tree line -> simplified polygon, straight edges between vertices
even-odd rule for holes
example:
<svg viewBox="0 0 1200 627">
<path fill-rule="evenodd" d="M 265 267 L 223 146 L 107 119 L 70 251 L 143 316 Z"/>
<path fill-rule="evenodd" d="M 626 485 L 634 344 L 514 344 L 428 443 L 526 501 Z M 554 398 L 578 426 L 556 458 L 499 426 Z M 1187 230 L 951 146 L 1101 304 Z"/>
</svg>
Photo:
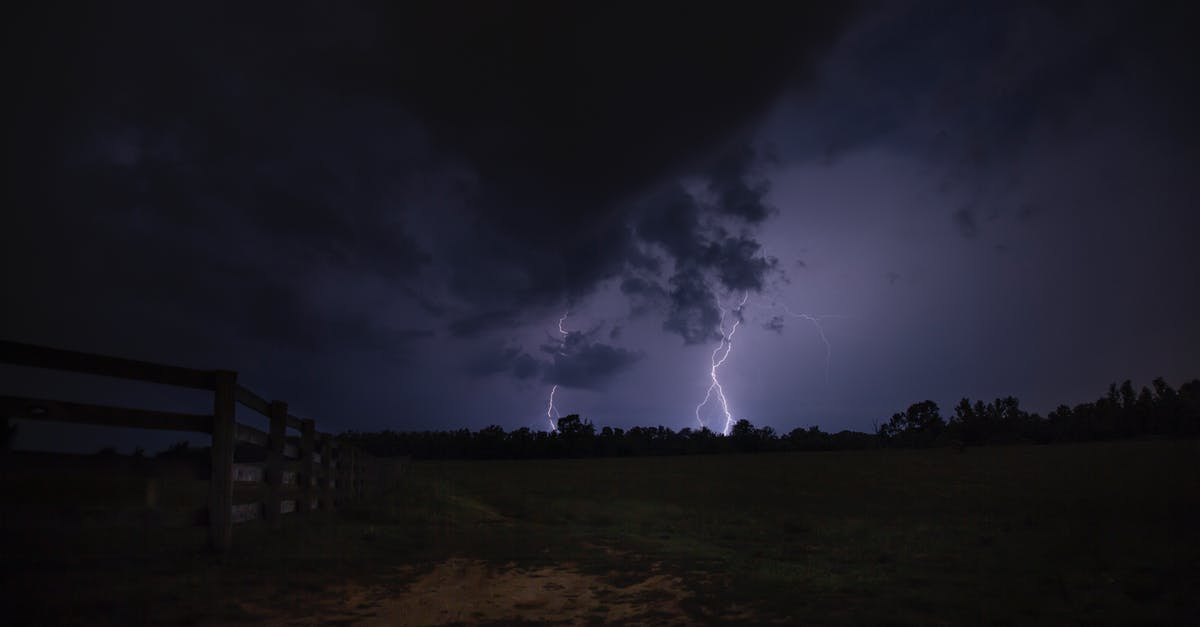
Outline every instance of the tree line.
<svg viewBox="0 0 1200 627">
<path fill-rule="evenodd" d="M 937 404 L 930 400 L 915 403 L 869 433 L 846 430 L 830 434 L 815 426 L 778 433 L 769 426 L 757 427 L 747 420 L 739 420 L 725 437 L 706 428 L 673 430 L 667 427 L 599 428 L 575 414 L 558 419 L 556 432 L 533 431 L 527 427 L 509 431 L 494 425 L 479 430 L 344 432 L 338 437 L 378 456 L 408 456 L 418 459 L 512 459 L 704 454 L 741 452 L 850 450 L 889 447 L 975 446 L 996 444 L 1073 442 L 1149 436 L 1200 437 L 1200 380 L 1193 380 L 1174 390 L 1160 377 L 1137 392 L 1130 381 L 1110 385 L 1107 394 L 1093 402 L 1070 406 L 1062 405 L 1044 417 L 1021 409 L 1015 397 L 999 398 L 987 403 L 963 398 L 946 419 Z"/>
<path fill-rule="evenodd" d="M 1120 385 L 1110 384 L 1107 393 L 1095 401 L 1072 406 L 1061 405 L 1044 417 L 1022 410 L 1017 399 L 1010 396 L 987 403 L 962 398 L 948 419 L 943 419 L 936 403 L 927 400 L 910 406 L 906 411 L 894 414 L 888 422 L 877 427 L 876 432 L 882 444 L 893 446 L 977 445 L 1024 442 L 1043 443 L 1090 441 L 1147 436 L 1200 437 L 1200 380 L 1191 380 L 1175 390 L 1160 377 L 1152 381 L 1153 389 L 1143 386 L 1138 392 L 1128 379 Z"/>
</svg>

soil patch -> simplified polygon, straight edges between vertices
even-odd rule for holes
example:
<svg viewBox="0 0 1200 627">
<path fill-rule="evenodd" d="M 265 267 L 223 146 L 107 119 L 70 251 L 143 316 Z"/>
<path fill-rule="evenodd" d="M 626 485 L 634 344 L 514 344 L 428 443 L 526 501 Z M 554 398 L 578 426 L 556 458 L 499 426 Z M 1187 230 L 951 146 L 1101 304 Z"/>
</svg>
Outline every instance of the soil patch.
<svg viewBox="0 0 1200 627">
<path fill-rule="evenodd" d="M 369 626 L 415 626 L 497 624 L 541 624 L 564 625 L 627 624 L 681 625 L 690 623 L 682 604 L 693 595 L 678 576 L 654 572 L 639 581 L 580 572 L 570 564 L 537 568 L 519 568 L 512 564 L 499 567 L 476 560 L 454 558 L 441 563 L 392 592 L 381 586 L 346 584 L 326 591 L 322 605 L 303 618 L 270 617 L 265 608 L 243 606 L 260 624 L 283 625 L 338 624 Z"/>
<path fill-rule="evenodd" d="M 478 561 L 453 559 L 439 565 L 412 583 L 404 593 L 381 603 L 375 616 L 362 625 L 409 625 L 418 626 L 460 623 L 515 622 L 579 625 L 599 623 L 630 623 L 645 620 L 660 624 L 683 624 L 688 621 L 679 603 L 692 595 L 678 577 L 655 573 L 638 582 L 623 586 L 608 583 L 604 577 L 580 572 L 568 566 L 531 569 L 497 568 Z"/>
</svg>

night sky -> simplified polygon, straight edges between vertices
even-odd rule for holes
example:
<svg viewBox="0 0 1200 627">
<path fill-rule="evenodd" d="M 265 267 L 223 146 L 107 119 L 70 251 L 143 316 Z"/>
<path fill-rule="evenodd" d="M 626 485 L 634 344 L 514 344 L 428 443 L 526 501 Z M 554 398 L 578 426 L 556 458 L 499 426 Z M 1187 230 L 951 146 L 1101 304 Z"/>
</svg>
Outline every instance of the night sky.
<svg viewBox="0 0 1200 627">
<path fill-rule="evenodd" d="M 555 384 L 558 409 L 604 425 L 698 427 L 694 412 L 709 385 L 710 356 L 738 315 L 730 309 L 747 298 L 731 353 L 719 373 L 734 417 L 786 431 L 797 426 L 865 430 L 915 401 L 1017 396 L 1031 412 L 1094 399 L 1113 381 L 1164 378 L 1173 385 L 1200 375 L 1198 82 L 1193 3 L 941 2 L 704 8 L 691 4 L 504 4 L 121 2 L 66 8 L 39 2 L 7 17 L 2 338 L 196 367 L 235 369 L 246 386 L 331 430 L 547 427 L 547 397 Z M 211 402 L 195 396 L 4 367 L 1 392 L 160 407 Z M 700 417 L 717 431 L 725 419 L 711 402 Z M 32 447 L 40 436 L 32 424 L 20 437 Z"/>
</svg>

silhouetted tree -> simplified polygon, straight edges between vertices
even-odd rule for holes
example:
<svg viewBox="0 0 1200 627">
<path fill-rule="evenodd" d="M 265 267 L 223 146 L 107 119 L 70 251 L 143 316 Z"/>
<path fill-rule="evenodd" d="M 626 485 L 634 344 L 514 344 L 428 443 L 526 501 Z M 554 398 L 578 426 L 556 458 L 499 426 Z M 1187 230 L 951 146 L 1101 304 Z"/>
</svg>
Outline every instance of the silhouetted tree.
<svg viewBox="0 0 1200 627">
<path fill-rule="evenodd" d="M 1023 411 L 1017 398 L 1010 396 L 987 402 L 961 398 L 948 422 L 942 419 L 937 404 L 929 400 L 911 405 L 869 434 L 845 430 L 834 434 L 824 433 L 816 426 L 793 429 L 781 437 L 770 427 L 757 428 L 747 420 L 736 421 L 728 438 L 705 428 L 673 431 L 665 426 L 599 429 L 576 414 L 559 419 L 556 433 L 536 432 L 524 427 L 508 433 L 494 424 L 473 433 L 469 430 L 406 432 L 385 431 L 374 433 L 345 432 L 338 437 L 379 456 L 411 456 L 415 458 L 514 458 L 519 459 L 592 456 L 669 455 L 778 451 L 840 450 L 873 448 L 884 444 L 895 447 L 967 444 L 999 444 L 1021 442 L 1050 443 L 1151 435 L 1186 437 L 1200 436 L 1200 380 L 1189 381 L 1175 390 L 1160 378 L 1138 392 L 1130 381 L 1109 386 L 1106 394 L 1094 402 L 1059 406 L 1045 418 Z M 158 456 L 207 455 L 206 449 L 190 449 L 184 441 Z"/>
<path fill-rule="evenodd" d="M 562 448 L 566 455 L 573 457 L 588 456 L 594 453 L 595 429 L 590 421 L 582 420 L 578 414 L 571 414 L 557 420 L 557 430 L 558 438 L 562 443 Z"/>
<path fill-rule="evenodd" d="M 502 427 L 495 425 L 489 425 L 475 434 L 474 458 L 493 459 L 507 456 L 507 435 Z"/>
<path fill-rule="evenodd" d="M 880 427 L 880 436 L 887 441 L 902 446 L 924 446 L 933 444 L 946 426 L 937 404 L 931 399 L 911 405 L 905 412 L 894 414 L 888 423 Z"/>
<path fill-rule="evenodd" d="M 744 452 L 749 452 L 756 449 L 756 431 L 753 425 L 746 419 L 739 419 L 733 426 L 730 431 L 730 436 L 736 450 Z"/>
</svg>

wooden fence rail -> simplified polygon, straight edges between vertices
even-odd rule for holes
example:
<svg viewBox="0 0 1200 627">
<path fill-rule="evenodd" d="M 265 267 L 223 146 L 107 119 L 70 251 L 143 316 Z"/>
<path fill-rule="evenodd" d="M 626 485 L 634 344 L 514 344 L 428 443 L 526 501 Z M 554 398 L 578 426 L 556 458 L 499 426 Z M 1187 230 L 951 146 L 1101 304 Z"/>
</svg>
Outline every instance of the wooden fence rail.
<svg viewBox="0 0 1200 627">
<path fill-rule="evenodd" d="M 233 524 L 260 519 L 277 526 L 284 514 L 312 512 L 319 509 L 333 511 L 352 499 L 369 498 L 377 493 L 395 467 L 327 434 L 316 431 L 314 421 L 290 415 L 285 401 L 267 400 L 238 383 L 235 371 L 199 370 L 0 340 L 0 363 L 97 375 L 212 391 L 214 411 L 210 414 L 170 412 L 0 395 L 0 414 L 6 425 L 9 419 L 37 420 L 200 433 L 211 435 L 211 466 L 208 491 L 207 520 L 210 547 L 221 552 L 231 548 Z M 269 420 L 268 432 L 235 421 L 237 403 L 260 414 Z M 258 450 L 266 461 L 238 462 L 234 456 L 239 447 Z"/>
</svg>

